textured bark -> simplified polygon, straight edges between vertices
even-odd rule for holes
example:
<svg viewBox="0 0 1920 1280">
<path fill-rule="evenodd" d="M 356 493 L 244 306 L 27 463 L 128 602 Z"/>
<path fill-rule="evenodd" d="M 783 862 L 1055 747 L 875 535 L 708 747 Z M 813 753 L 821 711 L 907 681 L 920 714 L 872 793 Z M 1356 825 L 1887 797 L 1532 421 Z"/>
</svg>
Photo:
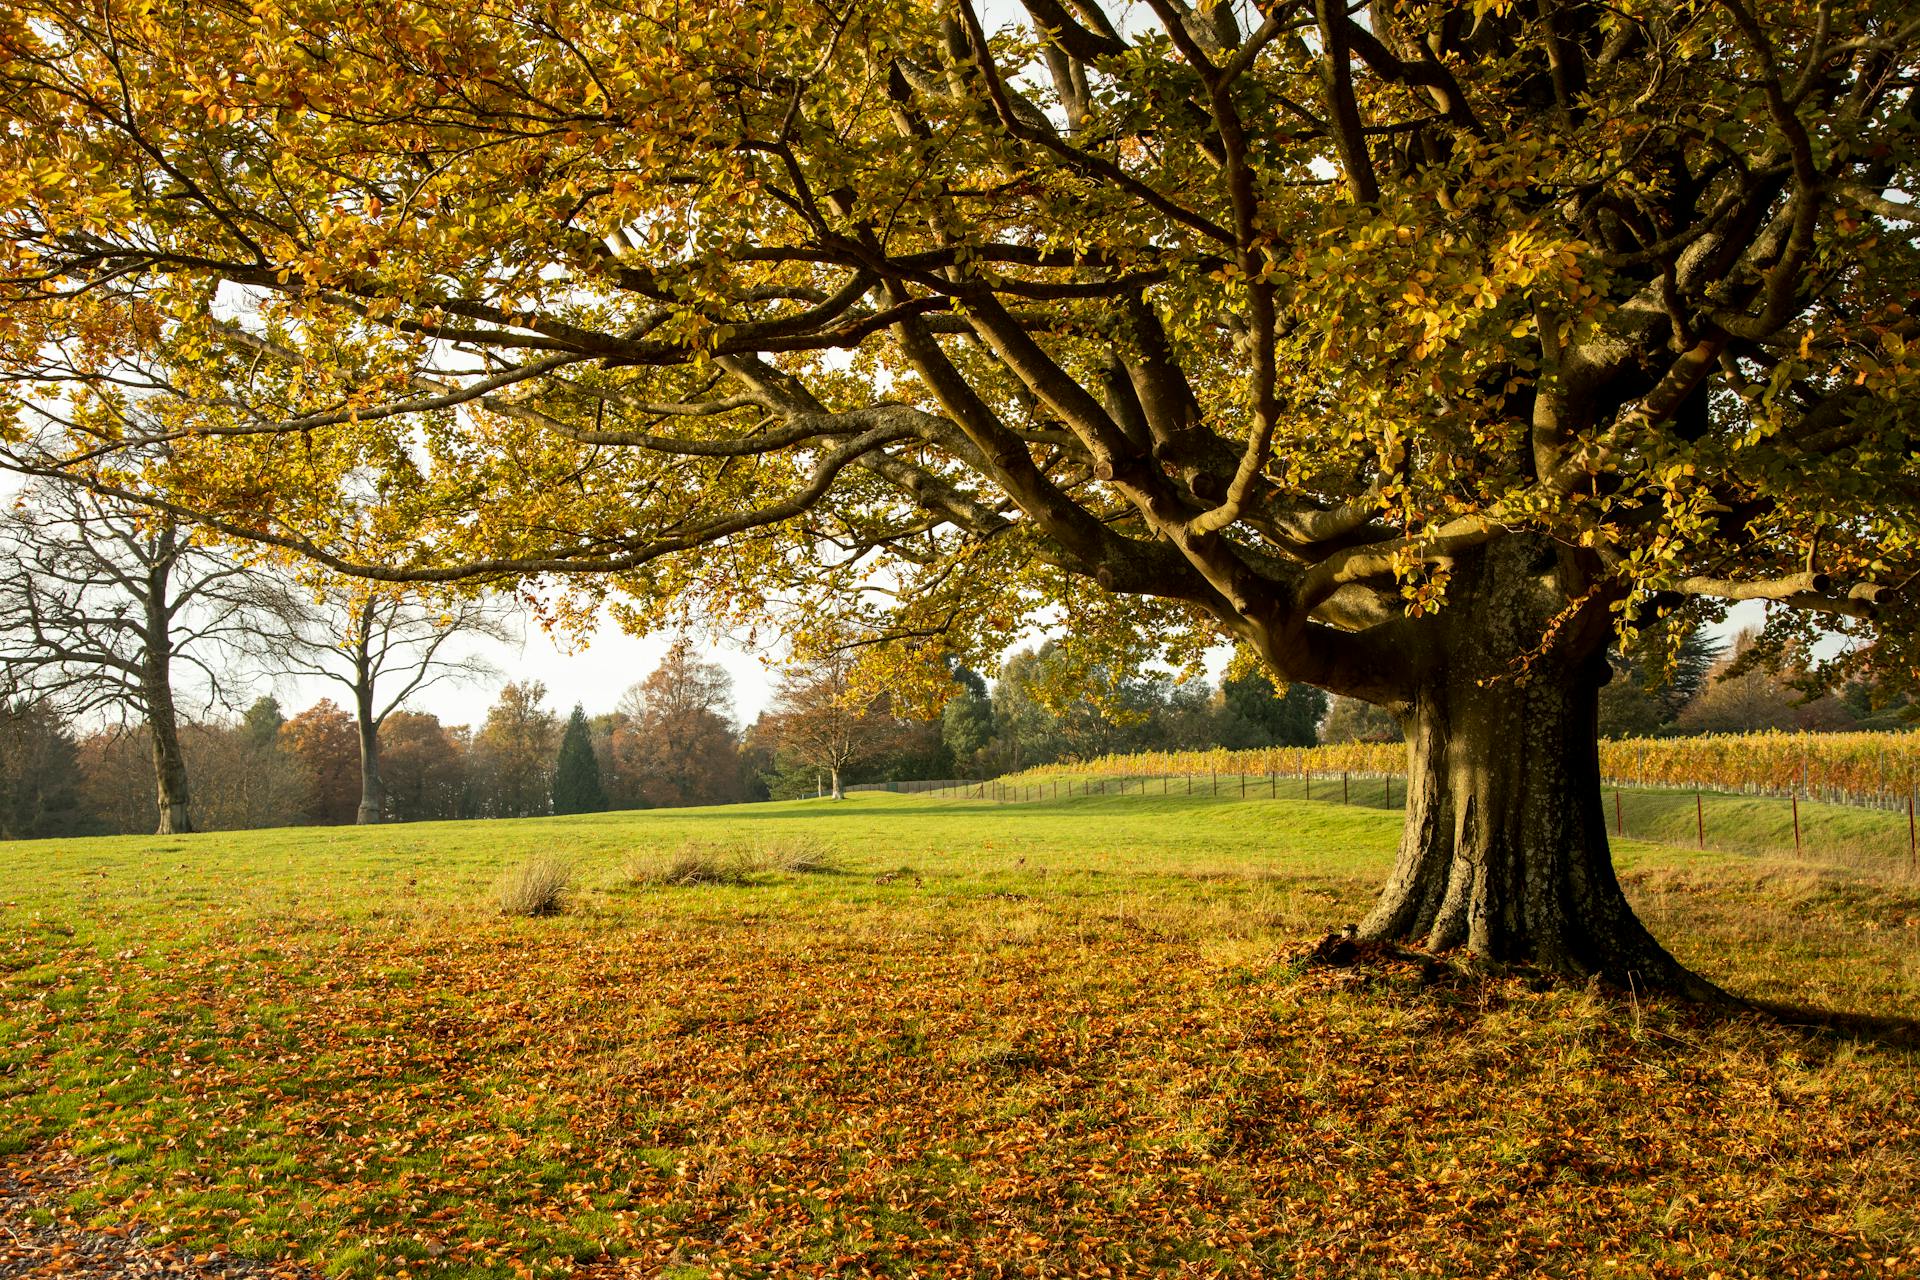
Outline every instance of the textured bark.
<svg viewBox="0 0 1920 1280">
<path fill-rule="evenodd" d="M 1721 993 L 1674 960 L 1640 923 L 1627 901 L 1612 867 L 1600 781 L 1596 727 L 1598 689 L 1605 682 L 1604 637 L 1575 622 L 1542 646 L 1549 622 L 1542 609 L 1565 595 L 1541 588 L 1550 572 L 1521 548 L 1490 555 L 1469 570 L 1427 636 L 1432 646 L 1405 712 L 1409 742 L 1407 821 L 1393 874 L 1359 931 L 1362 937 L 1444 951 L 1462 947 L 1490 962 L 1532 964 L 1576 980 L 1596 976 L 1624 987 L 1661 988 L 1710 999 Z"/>
<path fill-rule="evenodd" d="M 365 678 L 363 669 L 363 677 L 356 687 L 356 720 L 358 736 L 361 795 L 356 818 L 357 825 L 382 823 L 385 797 L 384 783 L 380 775 L 379 744 L 379 726 L 373 713 L 373 691 L 371 678 Z"/>
<path fill-rule="evenodd" d="M 158 821 L 156 833 L 162 835 L 190 833 L 195 829 L 191 819 L 188 774 L 180 742 L 177 722 L 170 689 L 163 682 L 150 682 L 146 695 L 147 715 L 154 760 L 157 789 Z"/>
<path fill-rule="evenodd" d="M 831 799 L 836 800 L 844 799 L 840 770 L 837 766 L 830 769 L 831 783 Z"/>
</svg>

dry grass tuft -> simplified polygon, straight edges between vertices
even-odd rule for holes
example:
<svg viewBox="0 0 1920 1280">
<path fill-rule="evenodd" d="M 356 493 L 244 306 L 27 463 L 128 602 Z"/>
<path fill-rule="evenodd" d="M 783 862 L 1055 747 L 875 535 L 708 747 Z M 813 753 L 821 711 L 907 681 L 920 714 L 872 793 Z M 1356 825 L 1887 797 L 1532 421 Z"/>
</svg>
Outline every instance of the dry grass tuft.
<svg viewBox="0 0 1920 1280">
<path fill-rule="evenodd" d="M 776 838 L 757 842 L 717 842 L 689 840 L 671 853 L 641 852 L 627 862 L 626 878 L 630 884 L 652 886 L 745 885 L 766 874 L 831 874 L 841 869 L 831 848 L 810 839 Z"/>
<path fill-rule="evenodd" d="M 548 855 L 533 858 L 505 872 L 495 884 L 496 901 L 501 914 L 524 917 L 542 917 L 560 914 L 564 910 L 566 897 L 574 882 L 574 869 L 572 863 L 560 857 Z"/>
</svg>

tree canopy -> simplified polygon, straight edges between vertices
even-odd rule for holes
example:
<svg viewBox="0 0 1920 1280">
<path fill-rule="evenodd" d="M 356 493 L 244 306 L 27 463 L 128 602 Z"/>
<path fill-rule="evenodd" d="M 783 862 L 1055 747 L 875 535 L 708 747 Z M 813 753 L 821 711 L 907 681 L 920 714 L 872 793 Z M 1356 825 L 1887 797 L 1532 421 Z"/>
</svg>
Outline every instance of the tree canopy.
<svg viewBox="0 0 1920 1280">
<path fill-rule="evenodd" d="M 637 626 L 696 610 L 724 619 L 781 614 L 804 639 L 822 597 L 849 592 L 922 659 L 1000 652 L 1036 612 L 1070 619 L 1080 646 L 1180 658 L 1223 637 L 1249 645 L 1280 675 L 1392 707 L 1410 720 L 1420 783 L 1401 869 L 1366 931 L 1614 974 L 1666 963 L 1637 933 L 1584 817 L 1556 818 L 1549 794 L 1590 786 L 1591 699 L 1615 633 L 1709 602 L 1758 598 L 1844 622 L 1884 667 L 1910 666 L 1917 479 L 1907 431 L 1915 392 L 1914 114 L 1920 19 L 1905 0 L 1339 4 L 1033 1 L 988 15 L 971 0 L 645 4 L 308 0 L 74 9 L 27 0 L 0 16 L 0 341 L 15 462 L 166 501 L 224 531 L 390 580 L 582 573 L 572 607 L 619 590 Z M 1484 776 L 1494 753 L 1560 760 L 1534 781 Z"/>
</svg>

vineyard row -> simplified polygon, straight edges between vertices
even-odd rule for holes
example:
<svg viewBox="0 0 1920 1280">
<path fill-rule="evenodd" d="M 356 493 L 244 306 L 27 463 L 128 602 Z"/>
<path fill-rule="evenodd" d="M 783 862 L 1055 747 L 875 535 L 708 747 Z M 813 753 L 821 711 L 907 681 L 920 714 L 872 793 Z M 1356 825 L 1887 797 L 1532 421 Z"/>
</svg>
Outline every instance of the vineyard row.
<svg viewBox="0 0 1920 1280">
<path fill-rule="evenodd" d="M 1903 806 L 1920 779 L 1920 732 L 1804 733 L 1764 732 L 1683 738 L 1603 740 L 1600 744 L 1601 771 L 1608 784 L 1802 796 L 1838 803 L 1884 807 Z M 1232 750 L 1142 753 L 1051 765 L 1028 771 L 1029 775 L 1106 777 L 1195 774 L 1297 775 L 1343 773 L 1366 776 L 1403 775 L 1407 764 L 1405 744 L 1395 742 Z"/>
</svg>

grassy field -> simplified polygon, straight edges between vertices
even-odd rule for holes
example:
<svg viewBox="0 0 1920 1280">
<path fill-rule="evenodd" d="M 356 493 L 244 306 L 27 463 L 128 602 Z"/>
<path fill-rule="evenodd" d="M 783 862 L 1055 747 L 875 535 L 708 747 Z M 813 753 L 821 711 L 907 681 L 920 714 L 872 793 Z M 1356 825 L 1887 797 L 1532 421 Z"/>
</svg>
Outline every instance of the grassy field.
<svg viewBox="0 0 1920 1280">
<path fill-rule="evenodd" d="M 1854 1020 L 1847 1031 L 1478 974 L 1427 983 L 1413 969 L 1327 971 L 1300 964 L 1303 944 L 1360 914 L 1389 861 L 1400 817 L 1390 809 L 1234 796 L 1093 796 L 1010 806 L 892 797 L 550 820 L 15 844 L 0 850 L 0 1156 L 72 1147 L 95 1171 L 71 1211 L 92 1224 L 126 1222 L 259 1257 L 304 1257 L 341 1276 L 706 1275 L 1910 1276 L 1920 1272 L 1920 1054 L 1908 1020 L 1920 1009 L 1920 891 L 1903 874 L 1623 842 L 1618 859 L 1640 911 L 1681 956 L 1740 995 Z M 557 917 L 503 918 L 493 892 L 504 871 L 545 855 L 575 863 L 577 892 Z M 663 883 L 674 859 L 727 872 L 734 884 Z"/>
</svg>

